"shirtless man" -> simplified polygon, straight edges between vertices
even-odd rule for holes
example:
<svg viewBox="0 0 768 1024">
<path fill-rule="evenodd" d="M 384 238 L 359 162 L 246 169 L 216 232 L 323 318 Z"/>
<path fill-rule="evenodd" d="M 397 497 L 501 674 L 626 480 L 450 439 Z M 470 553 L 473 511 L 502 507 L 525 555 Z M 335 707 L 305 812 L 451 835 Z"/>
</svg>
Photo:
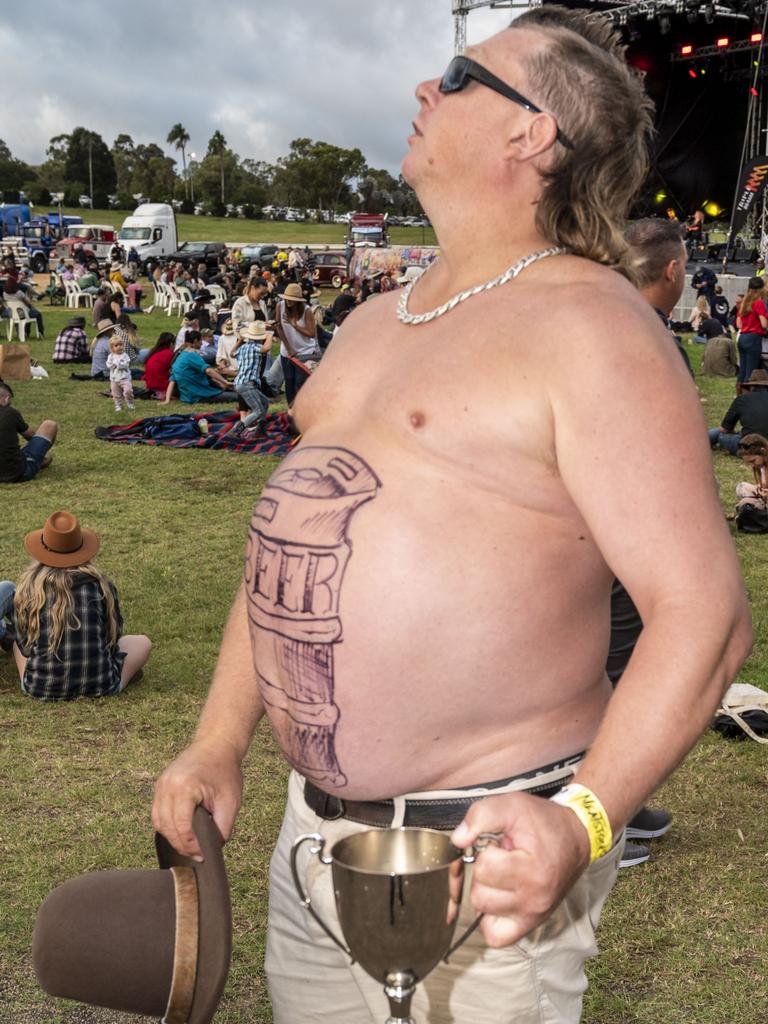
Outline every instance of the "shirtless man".
<svg viewBox="0 0 768 1024">
<path fill-rule="evenodd" d="M 693 745 L 750 649 L 751 631 L 740 571 L 714 489 L 698 396 L 657 315 L 627 281 L 605 266 L 623 251 L 618 227 L 644 174 L 648 105 L 601 21 L 547 6 L 527 13 L 449 68 L 445 78 L 424 81 L 416 90 L 419 107 L 403 168 L 440 238 L 441 256 L 407 293 L 377 296 L 347 321 L 293 407 L 303 442 L 275 471 L 253 512 L 244 579 L 227 624 L 213 683 L 195 738 L 158 781 L 153 822 L 182 853 L 200 855 L 190 824 L 193 808 L 202 801 L 228 837 L 242 797 L 241 765 L 257 722 L 265 713 L 292 767 L 286 818 L 272 862 L 267 967 L 275 1021 L 378 1022 L 386 1013 L 380 986 L 347 960 L 298 905 L 287 868 L 290 845 L 299 833 L 320 830 L 331 843 L 372 823 L 443 826 L 463 848 L 483 831 L 504 835 L 477 860 L 470 894 L 474 908 L 486 914 L 476 936 L 417 988 L 414 1016 L 432 1021 L 571 1023 L 580 1017 L 585 958 L 595 952 L 593 928 L 616 873 L 623 826 Z M 611 582 L 621 578 L 643 617 L 644 631 L 614 698 L 605 673 Z M 516 277 L 440 311 L 450 297 L 497 277 L 524 257 L 555 246 L 570 250 L 533 261 Z M 329 873 L 316 864 L 307 881 L 314 905 L 336 929 Z M 482 399 L 467 391 L 466 346 L 488 370 Z M 565 806 L 544 798 L 574 774 L 584 790 L 568 791 Z M 441 312 L 423 323 L 410 318 L 434 310 Z"/>
</svg>

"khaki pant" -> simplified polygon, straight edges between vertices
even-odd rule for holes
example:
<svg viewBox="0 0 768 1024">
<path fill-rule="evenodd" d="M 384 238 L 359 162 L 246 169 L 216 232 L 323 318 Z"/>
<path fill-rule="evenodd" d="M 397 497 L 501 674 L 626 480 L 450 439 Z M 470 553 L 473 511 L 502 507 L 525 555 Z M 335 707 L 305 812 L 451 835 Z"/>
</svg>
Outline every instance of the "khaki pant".
<svg viewBox="0 0 768 1024">
<path fill-rule="evenodd" d="M 581 877 L 549 920 L 514 946 L 502 949 L 488 949 L 479 931 L 417 986 L 411 1013 L 417 1024 L 578 1024 L 586 982 L 583 966 L 586 958 L 597 953 L 594 932 L 605 900 L 615 881 L 623 842 L 619 842 L 610 853 L 593 864 Z M 285 817 L 270 869 L 270 898 L 266 966 L 275 1024 L 384 1024 L 389 1008 L 381 986 L 350 960 L 326 935 L 299 901 L 290 872 L 290 848 L 300 833 L 319 832 L 327 839 L 327 853 L 336 841 L 366 828 L 344 820 L 324 821 L 307 808 L 303 798 L 303 778 L 292 771 Z M 323 866 L 305 843 L 297 863 L 313 907 L 334 933 L 343 939 L 335 910 L 330 867 Z M 469 877 L 456 935 L 460 935 L 475 917 L 468 898 Z"/>
</svg>

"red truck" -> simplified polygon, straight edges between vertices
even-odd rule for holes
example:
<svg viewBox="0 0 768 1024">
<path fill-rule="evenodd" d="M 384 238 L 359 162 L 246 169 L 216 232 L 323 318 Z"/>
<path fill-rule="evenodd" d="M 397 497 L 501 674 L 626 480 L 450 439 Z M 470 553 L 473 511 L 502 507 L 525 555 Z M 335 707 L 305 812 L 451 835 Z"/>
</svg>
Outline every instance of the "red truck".
<svg viewBox="0 0 768 1024">
<path fill-rule="evenodd" d="M 348 222 L 348 228 L 345 242 L 350 246 L 370 246 L 385 247 L 389 245 L 387 214 L 377 214 L 355 213 L 350 215 Z"/>
</svg>

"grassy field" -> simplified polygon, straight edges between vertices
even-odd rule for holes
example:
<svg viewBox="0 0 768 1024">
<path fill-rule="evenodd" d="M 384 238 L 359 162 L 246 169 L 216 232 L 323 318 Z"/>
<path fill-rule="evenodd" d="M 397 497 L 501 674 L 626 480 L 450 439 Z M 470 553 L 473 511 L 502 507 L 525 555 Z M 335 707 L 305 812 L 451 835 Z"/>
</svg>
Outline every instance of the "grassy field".
<svg viewBox="0 0 768 1024">
<path fill-rule="evenodd" d="M 154 866 L 149 811 L 153 778 L 190 737 L 206 691 L 225 617 L 238 583 L 246 525 L 257 496 L 276 461 L 233 454 L 110 445 L 94 439 L 94 427 L 116 421 L 111 402 L 99 395 L 103 384 L 71 382 L 68 369 L 50 364 L 51 340 L 32 343 L 51 379 L 18 383 L 15 403 L 32 423 L 51 416 L 62 424 L 53 464 L 34 484 L 3 488 L 0 534 L 0 577 L 16 578 L 27 562 L 21 538 L 56 508 L 71 508 L 104 538 L 98 563 L 118 583 L 127 631 L 149 633 L 156 645 L 143 680 L 117 699 L 47 706 L 20 695 L 13 661 L 0 655 L 0 777 L 4 798 L 0 842 L 0 887 L 4 895 L 0 941 L 0 1023 L 7 1024 L 116 1024 L 136 1018 L 49 1000 L 36 986 L 28 957 L 35 911 L 46 893 L 64 879 L 88 870 Z M 676 816 L 673 832 L 655 844 L 653 862 L 622 874 L 599 931 L 602 956 L 591 964 L 585 1022 L 595 1024 L 765 1024 L 767 999 L 768 926 L 764 912 L 765 873 L 764 806 L 768 784 L 764 750 L 752 742 L 728 743 L 709 733 L 655 800 Z M 261 728 L 248 757 L 246 803 L 226 854 L 233 898 L 235 938 L 232 969 L 217 1023 L 266 1024 L 271 1018 L 262 974 L 268 857 L 279 826 L 286 769 L 266 729 Z M 768 537 L 735 537 L 753 603 L 757 645 L 741 678 L 761 684 L 766 663 L 766 577 Z M 708 423 L 718 423 L 733 394 L 733 383 L 699 378 Z M 732 510 L 734 483 L 750 476 L 736 459 L 720 454 L 713 456 L 725 510 Z M 141 334 L 150 341 L 171 322 L 163 315 L 141 317 Z M 49 340 L 71 314 L 43 307 Z M 159 411 L 150 403 L 139 403 L 146 416 Z M 703 350 L 689 349 L 697 366 Z"/>
<path fill-rule="evenodd" d="M 180 241 L 267 242 L 291 244 L 326 244 L 343 246 L 346 225 L 337 224 L 295 223 L 282 221 L 249 220 L 238 218 L 222 218 L 177 214 L 177 227 Z M 85 223 L 110 224 L 118 231 L 129 211 L 117 210 L 92 210 L 62 207 L 64 215 L 80 215 Z M 432 228 L 407 228 L 395 227 L 390 229 L 391 243 L 399 245 L 436 245 L 436 238 Z M 40 207 L 35 210 L 36 214 L 44 213 L 48 208 Z"/>
</svg>

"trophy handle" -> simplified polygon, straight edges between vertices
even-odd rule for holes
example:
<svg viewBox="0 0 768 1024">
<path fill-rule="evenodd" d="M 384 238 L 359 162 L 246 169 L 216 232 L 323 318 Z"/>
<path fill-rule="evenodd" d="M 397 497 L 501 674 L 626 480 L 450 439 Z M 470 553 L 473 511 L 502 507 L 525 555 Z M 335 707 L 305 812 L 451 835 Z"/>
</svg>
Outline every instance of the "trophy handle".
<svg viewBox="0 0 768 1024">
<path fill-rule="evenodd" d="M 300 898 L 301 903 L 305 907 L 327 935 L 344 953 L 350 957 L 351 962 L 355 963 L 350 950 L 333 934 L 311 905 L 311 898 L 305 894 L 302 881 L 299 876 L 297 864 L 297 857 L 300 847 L 306 842 L 311 842 L 310 853 L 318 855 L 321 863 L 329 866 L 332 862 L 332 857 L 322 856 L 326 840 L 320 833 L 310 833 L 299 836 L 293 844 L 291 852 L 291 870 L 295 887 Z"/>
<path fill-rule="evenodd" d="M 467 848 L 462 856 L 462 861 L 466 864 L 473 864 L 481 852 L 491 843 L 499 843 L 502 834 L 490 833 L 480 833 L 473 845 Z M 449 949 L 443 958 L 444 962 L 448 962 L 449 957 L 462 945 L 479 926 L 484 915 L 480 913 L 462 935 Z"/>
</svg>

